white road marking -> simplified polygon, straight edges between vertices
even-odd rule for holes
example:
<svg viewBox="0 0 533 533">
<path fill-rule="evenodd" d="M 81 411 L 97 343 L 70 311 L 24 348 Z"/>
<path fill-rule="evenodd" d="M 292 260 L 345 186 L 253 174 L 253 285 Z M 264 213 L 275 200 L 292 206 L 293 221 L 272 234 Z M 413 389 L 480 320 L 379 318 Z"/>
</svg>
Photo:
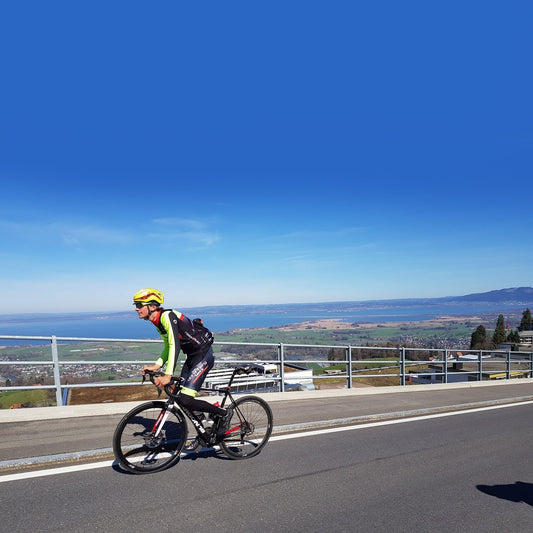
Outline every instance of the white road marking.
<svg viewBox="0 0 533 533">
<path fill-rule="evenodd" d="M 49 476 L 53 475 L 69 473 L 107 467 L 111 467 L 115 462 L 111 460 L 110 460 L 80 465 L 75 465 L 71 466 L 47 469 L 29 472 L 25 472 L 16 474 L 11 474 L 0 476 L 0 483 L 5 482 L 28 479 L 32 478 Z"/>
<path fill-rule="evenodd" d="M 291 434 L 274 436 L 270 438 L 269 443 L 273 442 L 324 434 L 363 429 L 398 424 L 413 422 L 425 420 L 460 415 L 524 405 L 533 404 L 532 400 L 523 402 L 468 409 L 458 411 L 438 413 L 398 419 L 372 422 L 324 429 L 307 431 Z M 70 473 L 101 468 L 108 468 L 117 463 L 113 460 L 107 460 L 98 462 L 85 464 L 39 470 L 35 471 L 10 474 L 0 476 L 0 483 Z"/>
</svg>

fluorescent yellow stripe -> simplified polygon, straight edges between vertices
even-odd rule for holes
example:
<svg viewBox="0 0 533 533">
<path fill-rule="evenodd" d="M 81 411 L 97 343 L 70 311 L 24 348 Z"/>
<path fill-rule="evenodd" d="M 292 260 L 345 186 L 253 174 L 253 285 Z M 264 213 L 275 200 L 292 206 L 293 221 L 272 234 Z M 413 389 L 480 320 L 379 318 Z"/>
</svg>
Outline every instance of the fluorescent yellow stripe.
<svg viewBox="0 0 533 533">
<path fill-rule="evenodd" d="M 193 398 L 197 396 L 198 392 L 198 391 L 189 388 L 183 387 L 180 392 L 182 394 L 187 395 L 193 397 Z"/>
</svg>

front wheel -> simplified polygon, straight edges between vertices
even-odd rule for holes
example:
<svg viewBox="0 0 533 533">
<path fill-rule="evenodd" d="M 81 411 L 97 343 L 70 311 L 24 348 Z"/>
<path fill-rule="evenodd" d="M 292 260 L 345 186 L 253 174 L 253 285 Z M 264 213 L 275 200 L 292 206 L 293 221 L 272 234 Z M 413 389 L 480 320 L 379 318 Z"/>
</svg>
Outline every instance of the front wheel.
<svg viewBox="0 0 533 533">
<path fill-rule="evenodd" d="M 272 412 L 267 402 L 258 397 L 249 396 L 241 398 L 235 402 L 233 415 L 230 424 L 230 429 L 226 432 L 226 436 L 219 444 L 224 453 L 229 457 L 235 459 L 240 459 L 252 457 L 258 454 L 266 444 L 271 436 L 273 425 L 273 417 Z"/>
<path fill-rule="evenodd" d="M 124 416 L 117 426 L 113 438 L 113 449 L 116 459 L 123 468 L 129 472 L 139 474 L 159 471 L 169 467 L 178 461 L 183 447 L 187 439 L 187 425 L 181 414 L 175 410 L 167 410 L 167 403 L 162 401 L 153 401 L 144 403 L 136 407 Z"/>
</svg>

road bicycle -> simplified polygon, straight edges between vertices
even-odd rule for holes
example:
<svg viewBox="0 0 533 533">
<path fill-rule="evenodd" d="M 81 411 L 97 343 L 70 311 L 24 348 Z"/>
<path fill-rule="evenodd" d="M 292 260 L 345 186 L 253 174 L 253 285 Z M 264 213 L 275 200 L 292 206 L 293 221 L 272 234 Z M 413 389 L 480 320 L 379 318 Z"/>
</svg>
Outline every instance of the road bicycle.
<svg viewBox="0 0 533 533">
<path fill-rule="evenodd" d="M 235 400 L 231 392 L 231 387 L 235 376 L 250 373 L 253 367 L 236 367 L 232 373 L 226 386 L 216 389 L 223 397 L 219 407 L 231 407 L 233 411 L 229 426 L 224 434 L 220 434 L 219 425 L 220 417 L 213 418 L 178 405 L 177 400 L 184 380 L 178 376 L 172 376 L 169 384 L 163 388 L 168 397 L 166 401 L 158 400 L 140 404 L 128 412 L 117 425 L 113 438 L 113 449 L 116 460 L 128 472 L 137 474 L 157 472 L 170 467 L 179 461 L 182 451 L 190 452 L 203 448 L 211 448 L 217 446 L 231 459 L 242 459 L 256 456 L 264 447 L 271 436 L 273 425 L 272 412 L 267 402 L 256 396 L 245 396 Z M 185 417 L 189 419 L 197 433 L 190 438 L 188 436 L 188 426 Z M 152 384 L 155 378 L 161 372 L 146 372 Z M 214 392 L 208 388 L 200 390 Z"/>
</svg>

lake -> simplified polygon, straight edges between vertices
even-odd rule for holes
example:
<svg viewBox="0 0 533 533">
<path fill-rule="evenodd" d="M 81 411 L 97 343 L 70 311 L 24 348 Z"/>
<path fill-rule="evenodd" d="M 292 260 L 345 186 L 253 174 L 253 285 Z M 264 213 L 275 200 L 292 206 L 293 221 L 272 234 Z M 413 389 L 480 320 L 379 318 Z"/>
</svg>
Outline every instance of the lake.
<svg viewBox="0 0 533 533">
<path fill-rule="evenodd" d="M 208 328 L 215 332 L 222 332 L 234 329 L 265 328 L 321 319 L 340 319 L 351 323 L 372 322 L 386 323 L 400 321 L 415 322 L 446 316 L 459 316 L 494 315 L 494 324 L 499 315 L 519 317 L 525 308 L 494 303 L 416 304 L 412 302 L 361 302 L 347 303 L 278 305 L 274 306 L 230 306 L 189 309 L 181 309 L 184 313 L 193 318 L 200 316 Z M 138 319 L 135 311 L 116 313 L 92 313 L 5 315 L 0 316 L 0 335 L 33 336 L 85 337 L 133 339 L 158 338 L 158 334 L 152 324 Z M 511 322 L 511 328 L 518 326 L 519 318 Z M 8 341 L 1 339 L 0 343 L 8 345 Z"/>
</svg>

